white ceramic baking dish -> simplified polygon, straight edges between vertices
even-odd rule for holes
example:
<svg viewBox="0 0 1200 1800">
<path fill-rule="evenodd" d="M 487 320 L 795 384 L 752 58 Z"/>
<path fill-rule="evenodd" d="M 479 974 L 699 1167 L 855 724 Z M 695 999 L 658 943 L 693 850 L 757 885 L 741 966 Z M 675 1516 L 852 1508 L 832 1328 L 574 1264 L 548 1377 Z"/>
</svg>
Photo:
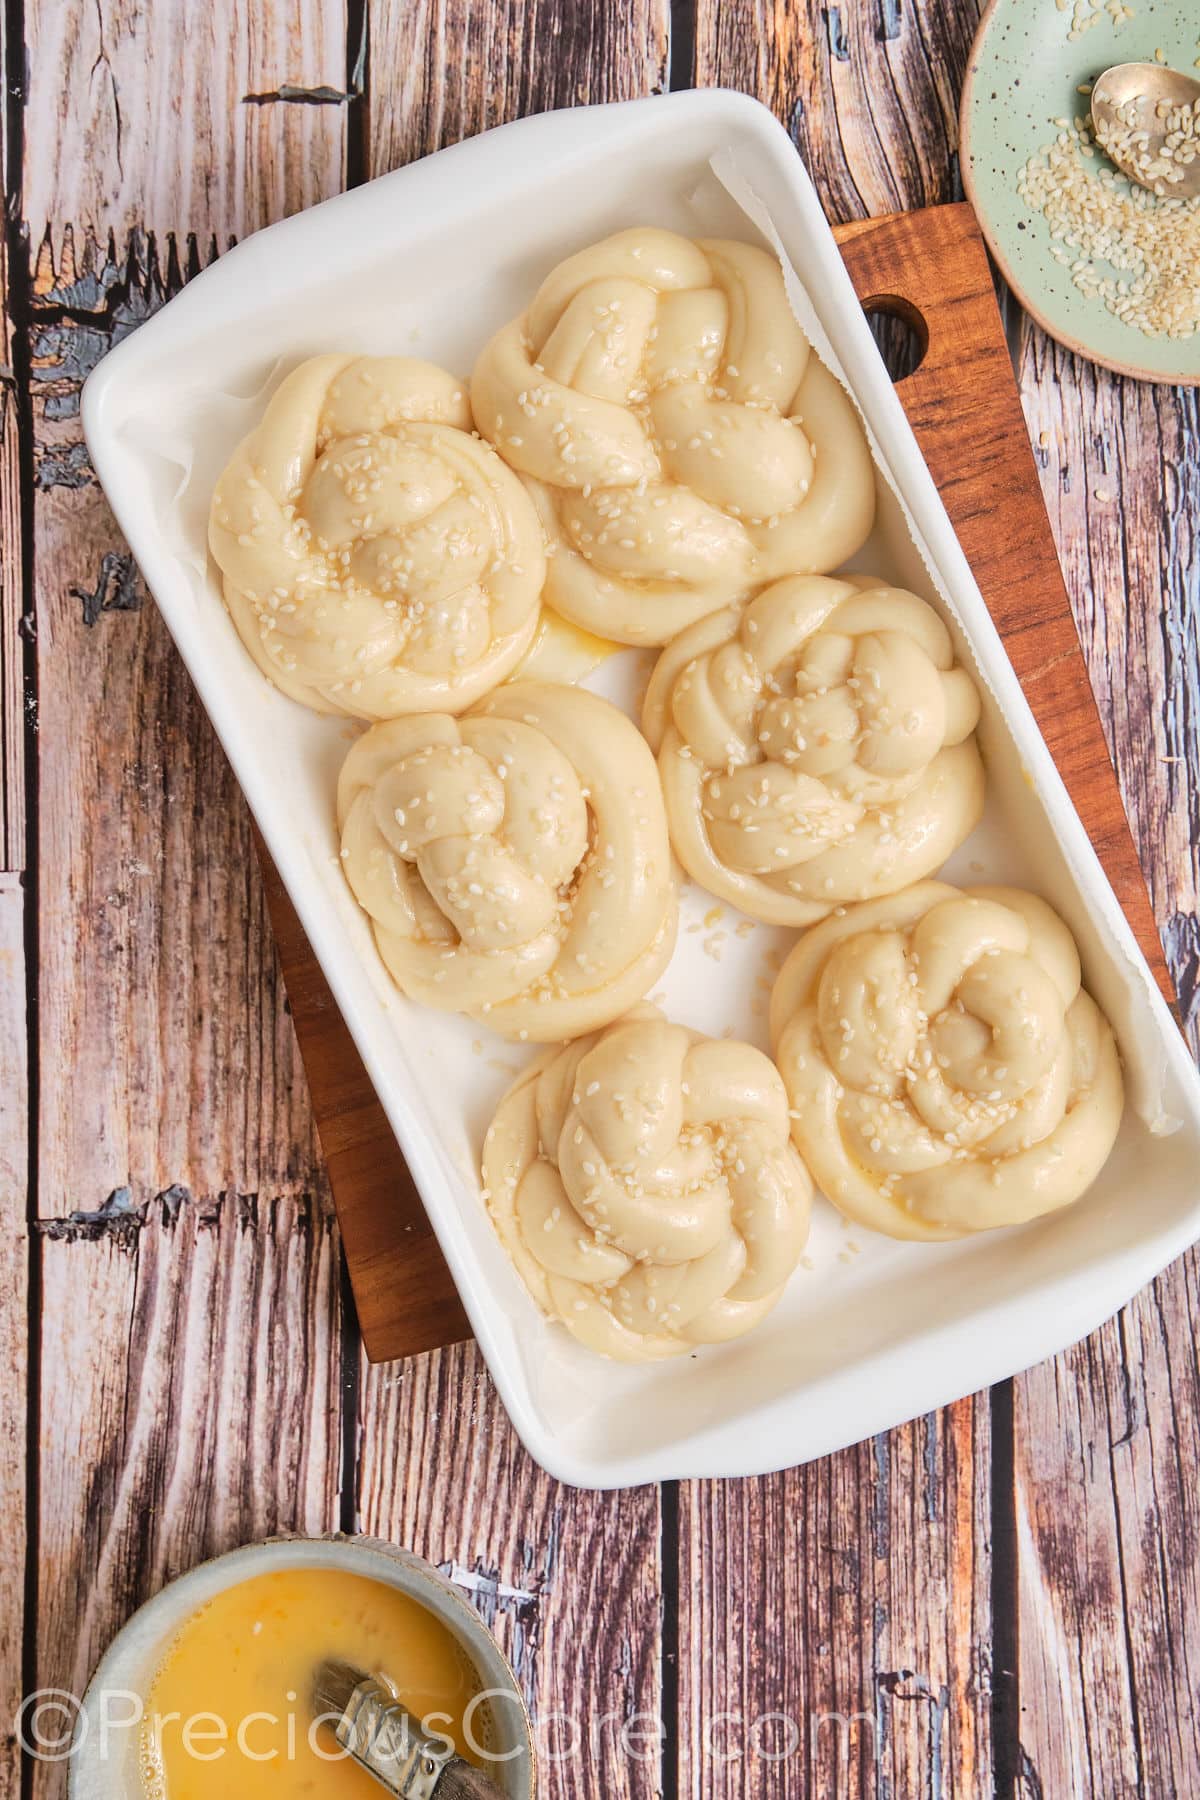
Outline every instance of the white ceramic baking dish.
<svg viewBox="0 0 1200 1800">
<path fill-rule="evenodd" d="M 588 1487 L 762 1472 L 821 1455 L 1011 1374 L 1092 1330 L 1200 1234 L 1200 1083 L 1041 739 L 880 360 L 812 188 L 787 136 L 763 107 L 730 92 L 708 91 L 546 115 L 490 132 L 273 227 L 233 250 L 103 361 L 84 391 L 83 425 L 99 477 L 211 716 L 397 1133 L 505 1405 L 528 1448 L 556 1477 Z M 540 1317 L 495 1240 L 478 1191 L 477 1153 L 492 1107 L 526 1054 L 470 1024 L 411 1006 L 390 985 L 338 869 L 333 818 L 334 777 L 354 727 L 312 715 L 269 688 L 239 643 L 206 563 L 205 522 L 214 477 L 274 381 L 300 358 L 326 349 L 425 355 L 465 374 L 490 331 L 520 309 L 542 276 L 565 252 L 636 221 L 777 242 L 798 313 L 862 407 L 879 465 L 880 524 L 855 566 L 874 568 L 940 603 L 986 691 L 981 737 L 991 776 L 986 821 L 947 868 L 948 879 L 1025 882 L 1056 903 L 1079 937 L 1088 983 L 1116 1025 L 1131 1097 L 1119 1143 L 1102 1177 L 1082 1204 L 1037 1224 L 938 1247 L 906 1245 L 848 1230 L 820 1203 L 807 1259 L 772 1318 L 744 1341 L 665 1364 L 628 1368 L 597 1359 Z M 765 983 L 786 932 L 735 930 L 735 916 L 689 888 L 678 951 L 661 988 L 671 1015 L 710 1032 L 729 1026 L 765 1045 Z M 595 684 L 630 703 L 646 666 L 630 651 L 603 665 Z"/>
</svg>

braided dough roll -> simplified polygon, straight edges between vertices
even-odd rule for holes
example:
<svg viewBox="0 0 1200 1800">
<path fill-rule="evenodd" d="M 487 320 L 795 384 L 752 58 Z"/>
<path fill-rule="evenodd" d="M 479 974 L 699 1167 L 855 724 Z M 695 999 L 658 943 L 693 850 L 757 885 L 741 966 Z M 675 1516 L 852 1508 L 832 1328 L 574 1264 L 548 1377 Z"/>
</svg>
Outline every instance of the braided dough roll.
<svg viewBox="0 0 1200 1800">
<path fill-rule="evenodd" d="M 427 710 L 461 711 L 504 678 L 528 648 L 536 631 L 545 564 L 541 530 L 527 493 L 497 455 L 474 435 L 464 385 L 436 366 L 408 359 L 325 355 L 304 362 L 276 390 L 259 425 L 241 444 L 219 480 L 211 511 L 208 543 L 224 578 L 225 600 L 241 637 L 263 673 L 289 696 L 316 710 L 376 719 Z"/>
<path fill-rule="evenodd" d="M 723 609 L 679 635 L 660 656 L 647 691 L 642 724 L 659 760 L 674 851 L 690 875 L 713 894 L 765 922 L 802 926 L 820 919 L 837 905 L 893 892 L 934 872 L 979 822 L 984 802 L 984 772 L 974 737 L 980 702 L 972 679 L 954 663 L 950 634 L 935 612 L 916 595 L 869 578 L 792 577 L 773 584 L 742 609 Z"/>
<path fill-rule="evenodd" d="M 633 644 L 664 644 L 691 623 L 786 573 L 831 570 L 857 549 L 871 528 L 875 502 L 874 475 L 865 437 L 851 400 L 814 355 L 791 310 L 777 259 L 760 247 L 720 240 L 694 242 L 661 229 L 624 231 L 565 260 L 546 278 L 526 313 L 502 329 L 484 349 L 473 372 L 471 398 L 478 428 L 528 480 L 551 550 L 545 598 L 560 613 L 595 634 Z"/>
<path fill-rule="evenodd" d="M 664 811 L 653 757 L 634 725 L 609 702 L 578 688 L 530 681 L 506 684 L 459 720 L 438 713 L 376 725 L 355 743 L 342 768 L 337 795 L 343 866 L 354 893 L 372 919 L 382 960 L 404 993 L 440 1009 L 466 1013 L 506 1035 L 544 1041 L 563 1039 L 610 1021 L 643 997 L 669 961 L 674 946 L 678 909 Z"/>
<path fill-rule="evenodd" d="M 484 1195 L 502 1242 L 537 1303 L 589 1348 L 625 1362 L 659 1359 L 739 1336 L 760 1322 L 775 1304 L 798 1261 L 807 1236 L 813 1186 L 788 1137 L 787 1100 L 778 1072 L 764 1055 L 744 1043 L 711 1040 L 667 1021 L 645 1006 L 605 1029 L 545 1055 L 509 1089 L 486 1136 L 483 1160 Z"/>
<path fill-rule="evenodd" d="M 792 1106 L 792 1135 L 821 1189 L 845 1215 L 894 1237 L 936 1241 L 1029 1220 L 1077 1201 L 1099 1173 L 1116 1139 L 1124 1107 L 1118 1052 L 1108 1022 L 1082 986 L 1078 953 L 1069 929 L 1044 901 L 1022 890 L 990 886 L 964 891 L 931 880 L 828 919 L 802 936 L 780 970 L 771 1001 L 771 1038 Z"/>
</svg>

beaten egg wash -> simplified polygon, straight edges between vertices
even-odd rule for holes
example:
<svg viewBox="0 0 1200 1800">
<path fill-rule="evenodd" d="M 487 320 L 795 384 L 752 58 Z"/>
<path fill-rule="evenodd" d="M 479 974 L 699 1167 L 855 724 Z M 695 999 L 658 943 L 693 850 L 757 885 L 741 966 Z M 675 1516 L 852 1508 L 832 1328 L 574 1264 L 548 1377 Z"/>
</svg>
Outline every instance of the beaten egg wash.
<svg viewBox="0 0 1200 1800">
<path fill-rule="evenodd" d="M 378 1800 L 381 1789 L 374 1779 L 341 1754 L 329 1725 L 314 1725 L 310 1695 L 314 1671 L 325 1658 L 341 1659 L 365 1672 L 385 1674 L 412 1715 L 446 1737 L 472 1762 L 472 1744 L 485 1741 L 484 1708 L 476 1708 L 465 1733 L 464 1714 L 481 1687 L 476 1671 L 450 1631 L 412 1597 L 367 1578 L 319 1568 L 296 1568 L 261 1575 L 223 1590 L 185 1623 L 163 1660 L 146 1702 L 141 1759 L 145 1800 L 257 1800 L 310 1796 L 325 1800 Z"/>
</svg>

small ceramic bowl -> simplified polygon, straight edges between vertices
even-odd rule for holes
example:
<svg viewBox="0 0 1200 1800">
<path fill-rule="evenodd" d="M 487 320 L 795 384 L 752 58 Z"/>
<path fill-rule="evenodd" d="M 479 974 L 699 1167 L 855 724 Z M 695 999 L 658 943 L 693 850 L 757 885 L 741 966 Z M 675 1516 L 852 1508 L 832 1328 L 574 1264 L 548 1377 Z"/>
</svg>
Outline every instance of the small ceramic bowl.
<svg viewBox="0 0 1200 1800">
<path fill-rule="evenodd" d="M 1160 60 L 1184 74 L 1195 75 L 1200 46 L 1200 12 L 1185 0 L 1127 0 L 1131 18 L 1098 0 L 991 0 L 984 10 L 969 61 L 960 110 L 960 159 L 964 186 L 1000 271 L 1022 305 L 1052 337 L 1095 363 L 1144 380 L 1200 385 L 1200 332 L 1186 338 L 1152 337 L 1110 312 L 1101 298 L 1082 292 L 1073 279 L 1069 261 L 1079 253 L 1070 248 L 1065 263 L 1055 259 L 1048 220 L 1021 197 L 1017 181 L 1026 163 L 1057 138 L 1056 119 L 1088 118 L 1089 100 L 1081 90 L 1114 63 Z M 1087 164 L 1089 179 L 1111 165 L 1099 147 Z"/>
<path fill-rule="evenodd" d="M 76 1749 L 70 1759 L 68 1800 L 127 1800 L 143 1792 L 139 1766 L 139 1732 L 134 1728 L 110 1730 L 106 1746 L 101 1729 L 101 1696 L 106 1692 L 146 1695 L 171 1641 L 189 1617 L 220 1592 L 253 1577 L 279 1569 L 314 1568 L 361 1576 L 405 1593 L 434 1615 L 456 1638 L 477 1672 L 484 1690 L 505 1694 L 513 1703 L 490 1706 L 495 1759 L 488 1772 L 508 1800 L 533 1800 L 536 1782 L 530 1720 L 514 1672 L 473 1608 L 435 1567 L 408 1552 L 372 1537 L 333 1537 L 277 1539 L 235 1550 L 191 1569 L 148 1601 L 117 1634 L 95 1671 L 84 1696 Z"/>
</svg>

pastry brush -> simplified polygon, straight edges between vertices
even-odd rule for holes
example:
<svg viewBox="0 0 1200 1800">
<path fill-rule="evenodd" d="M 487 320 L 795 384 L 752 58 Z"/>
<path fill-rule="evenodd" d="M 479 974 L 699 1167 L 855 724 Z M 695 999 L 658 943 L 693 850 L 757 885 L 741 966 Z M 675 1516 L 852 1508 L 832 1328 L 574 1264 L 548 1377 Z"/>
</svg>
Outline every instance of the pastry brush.
<svg viewBox="0 0 1200 1800">
<path fill-rule="evenodd" d="M 503 1790 L 456 1753 L 443 1735 L 429 1733 L 381 1681 L 344 1662 L 329 1659 L 318 1666 L 312 1683 L 315 1715 L 329 1721 L 339 1744 L 390 1793 L 402 1800 L 503 1800 Z"/>
</svg>

